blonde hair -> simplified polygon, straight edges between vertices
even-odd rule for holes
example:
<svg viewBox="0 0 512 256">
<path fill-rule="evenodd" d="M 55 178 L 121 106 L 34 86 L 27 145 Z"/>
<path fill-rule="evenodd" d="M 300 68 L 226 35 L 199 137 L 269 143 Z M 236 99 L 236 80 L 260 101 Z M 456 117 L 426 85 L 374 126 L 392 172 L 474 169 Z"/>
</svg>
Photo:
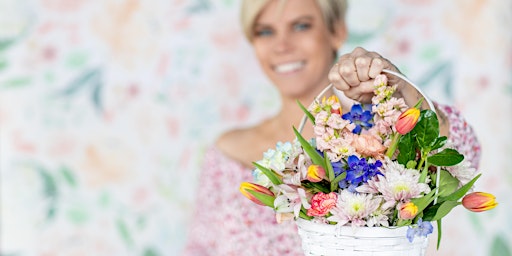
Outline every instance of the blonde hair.
<svg viewBox="0 0 512 256">
<path fill-rule="evenodd" d="M 331 32 L 334 33 L 336 25 L 339 22 L 343 23 L 345 20 L 345 15 L 347 7 L 347 0 L 317 0 L 318 6 L 319 6 L 326 25 Z M 241 7 L 241 21 L 243 30 L 245 35 L 247 39 L 251 42 L 253 38 L 253 30 L 255 22 L 262 9 L 271 1 L 278 1 L 276 0 L 243 0 Z M 287 0 L 281 0 L 283 3 Z"/>
</svg>

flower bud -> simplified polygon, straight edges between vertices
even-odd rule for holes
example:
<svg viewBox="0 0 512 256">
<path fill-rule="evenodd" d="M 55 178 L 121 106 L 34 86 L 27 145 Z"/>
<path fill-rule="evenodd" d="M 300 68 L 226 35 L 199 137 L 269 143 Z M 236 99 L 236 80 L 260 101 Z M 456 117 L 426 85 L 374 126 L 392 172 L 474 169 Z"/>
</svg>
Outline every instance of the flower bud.
<svg viewBox="0 0 512 256">
<path fill-rule="evenodd" d="M 467 194 L 462 200 L 462 205 L 467 209 L 474 212 L 479 212 L 486 211 L 492 209 L 497 206 L 497 204 L 495 196 L 491 194 L 483 192 L 472 192 L 474 193 Z"/>
<path fill-rule="evenodd" d="M 399 209 L 399 218 L 401 219 L 408 220 L 412 219 L 416 216 L 418 212 L 418 208 L 414 203 L 410 202 L 409 202 L 401 205 Z"/>
<path fill-rule="evenodd" d="M 404 135 L 411 131 L 415 126 L 418 121 L 420 114 L 420 110 L 416 108 L 410 108 L 403 112 L 399 117 L 395 125 L 397 132 L 403 135 Z"/>
<path fill-rule="evenodd" d="M 315 164 L 311 165 L 310 165 L 307 170 L 306 179 L 312 182 L 318 182 L 324 179 L 326 175 L 324 168 L 319 165 L 313 165 Z"/>
<path fill-rule="evenodd" d="M 257 184 L 246 182 L 242 182 L 239 189 L 242 194 L 249 199 L 255 203 L 260 205 L 273 207 L 273 199 L 275 199 L 275 197 L 274 193 L 267 188 Z"/>
</svg>

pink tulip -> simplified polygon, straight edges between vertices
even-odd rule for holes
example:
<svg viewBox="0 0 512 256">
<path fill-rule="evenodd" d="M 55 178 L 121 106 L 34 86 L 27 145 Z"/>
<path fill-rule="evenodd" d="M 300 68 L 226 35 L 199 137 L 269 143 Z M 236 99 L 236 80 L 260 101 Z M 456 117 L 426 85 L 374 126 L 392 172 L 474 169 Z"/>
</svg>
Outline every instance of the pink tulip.
<svg viewBox="0 0 512 256">
<path fill-rule="evenodd" d="M 267 188 L 263 186 L 257 184 L 246 182 L 242 182 L 239 189 L 242 194 L 249 199 L 255 203 L 260 205 L 273 207 L 267 203 L 265 203 L 260 200 L 248 191 L 272 197 L 275 197 L 274 193 Z"/>
<path fill-rule="evenodd" d="M 486 211 L 492 209 L 497 206 L 497 204 L 495 196 L 491 194 L 483 192 L 474 192 L 465 196 L 462 200 L 462 205 L 467 209 L 474 212 L 479 212 Z"/>
<path fill-rule="evenodd" d="M 404 135 L 411 131 L 415 126 L 418 121 L 420 114 L 420 110 L 416 108 L 410 108 L 403 112 L 399 117 L 395 125 L 396 131 L 402 135 Z"/>
<path fill-rule="evenodd" d="M 324 168 L 319 165 L 313 165 L 315 164 L 311 165 L 310 165 L 307 170 L 306 179 L 312 182 L 318 182 L 324 179 L 326 175 Z"/>
</svg>

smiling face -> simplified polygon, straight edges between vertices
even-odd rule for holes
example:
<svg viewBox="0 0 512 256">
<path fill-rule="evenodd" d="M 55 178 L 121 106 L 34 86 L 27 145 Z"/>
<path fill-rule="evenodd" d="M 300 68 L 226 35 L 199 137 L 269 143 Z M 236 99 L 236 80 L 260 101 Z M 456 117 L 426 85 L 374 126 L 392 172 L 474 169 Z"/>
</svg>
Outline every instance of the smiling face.
<svg viewBox="0 0 512 256">
<path fill-rule="evenodd" d="M 328 72 L 334 61 L 333 52 L 339 48 L 346 35 L 344 24 L 340 24 L 335 33 L 330 32 L 325 23 L 319 7 L 315 0 L 289 0 L 284 2 L 273 0 L 264 7 L 256 20 L 254 25 L 252 42 L 258 59 L 265 73 L 276 86 L 284 97 L 298 98 L 317 92 L 328 84 Z"/>
</svg>

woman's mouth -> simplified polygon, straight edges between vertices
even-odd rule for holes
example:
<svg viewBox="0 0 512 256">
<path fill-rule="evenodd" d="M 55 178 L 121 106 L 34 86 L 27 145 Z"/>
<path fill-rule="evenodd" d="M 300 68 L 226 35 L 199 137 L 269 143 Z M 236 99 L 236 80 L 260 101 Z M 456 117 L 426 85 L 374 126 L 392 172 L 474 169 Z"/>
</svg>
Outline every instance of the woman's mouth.
<svg viewBox="0 0 512 256">
<path fill-rule="evenodd" d="M 293 62 L 290 62 L 277 65 L 274 66 L 273 69 L 276 73 L 283 74 L 287 74 L 295 72 L 301 69 L 305 66 L 305 61 L 297 61 Z"/>
</svg>

